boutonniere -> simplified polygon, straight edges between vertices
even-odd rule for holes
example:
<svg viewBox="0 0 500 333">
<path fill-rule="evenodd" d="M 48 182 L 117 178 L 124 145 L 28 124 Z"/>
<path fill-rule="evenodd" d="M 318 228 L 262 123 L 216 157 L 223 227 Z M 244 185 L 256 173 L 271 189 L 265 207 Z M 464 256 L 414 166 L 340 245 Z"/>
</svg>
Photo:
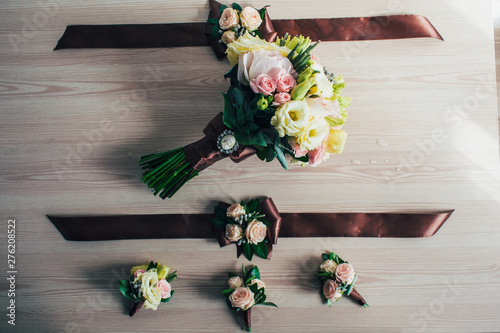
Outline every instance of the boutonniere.
<svg viewBox="0 0 500 333">
<path fill-rule="evenodd" d="M 262 305 L 277 307 L 277 305 L 271 302 L 266 302 L 266 296 L 265 291 L 266 285 L 261 279 L 260 273 L 257 266 L 253 266 L 247 270 L 243 263 L 242 268 L 242 276 L 229 272 L 229 279 L 228 284 L 229 288 L 223 291 L 222 294 L 227 297 L 226 302 L 230 310 L 243 313 L 243 318 L 245 330 L 249 332 L 251 331 L 251 310 L 253 306 L 261 304 Z"/>
<path fill-rule="evenodd" d="M 321 293 L 325 298 L 329 306 L 340 299 L 344 294 L 350 297 L 361 305 L 367 307 L 368 305 L 361 295 L 354 289 L 354 285 L 357 279 L 357 276 L 352 265 L 345 261 L 333 252 L 329 253 L 331 254 L 326 253 L 322 255 L 324 260 L 321 264 L 316 274 L 323 283 Z"/>
<path fill-rule="evenodd" d="M 272 244 L 276 244 L 281 219 L 276 219 L 271 216 L 272 222 L 268 221 L 265 216 L 261 211 L 261 205 L 259 199 L 254 199 L 247 203 L 243 201 L 229 205 L 222 203 L 215 207 L 215 215 L 213 222 L 216 229 L 216 234 L 221 247 L 234 243 L 238 246 L 238 257 L 243 253 L 248 260 L 252 260 L 254 254 L 265 259 L 271 259 Z"/>
<path fill-rule="evenodd" d="M 212 39 L 218 41 L 219 44 L 227 44 L 231 43 L 247 32 L 253 36 L 260 35 L 258 30 L 264 19 L 266 11 L 265 7 L 259 10 L 248 6 L 243 8 L 237 3 L 233 3 L 230 7 L 226 5 L 220 5 L 218 10 L 219 18 L 210 18 L 206 21 L 213 26 L 210 30 L 210 35 Z"/>
<path fill-rule="evenodd" d="M 176 271 L 170 273 L 170 268 L 166 266 L 152 261 L 148 264 L 132 267 L 130 273 L 131 276 L 129 280 L 119 280 L 119 288 L 121 292 L 126 298 L 134 300 L 134 304 L 129 313 L 131 317 L 143 306 L 147 309 L 157 310 L 158 304 L 169 302 L 174 292 L 170 284 L 177 276 Z"/>
</svg>

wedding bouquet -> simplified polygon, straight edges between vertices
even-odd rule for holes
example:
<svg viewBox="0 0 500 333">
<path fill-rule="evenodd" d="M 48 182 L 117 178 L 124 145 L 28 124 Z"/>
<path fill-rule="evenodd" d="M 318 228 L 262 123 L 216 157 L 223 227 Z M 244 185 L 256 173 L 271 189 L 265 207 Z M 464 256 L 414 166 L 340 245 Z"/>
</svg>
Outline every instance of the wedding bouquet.
<svg viewBox="0 0 500 333">
<path fill-rule="evenodd" d="M 261 304 L 262 305 L 277 307 L 277 305 L 271 302 L 266 302 L 267 297 L 265 293 L 266 284 L 261 279 L 259 270 L 257 266 L 246 270 L 243 263 L 242 269 L 243 275 L 242 277 L 231 272 L 228 273 L 229 277 L 228 284 L 229 288 L 223 291 L 222 294 L 227 297 L 226 302 L 229 309 L 238 312 L 243 312 L 243 317 L 245 330 L 249 332 L 251 331 L 251 310 L 253 306 Z"/>
<path fill-rule="evenodd" d="M 131 277 L 130 280 L 119 280 L 119 287 L 120 291 L 126 298 L 134 300 L 134 305 L 129 314 L 132 316 L 143 306 L 147 309 L 151 309 L 156 311 L 159 304 L 169 302 L 174 292 L 170 284 L 177 276 L 175 271 L 170 273 L 170 268 L 151 261 L 148 265 L 143 265 L 132 267 L 130 273 Z"/>
<path fill-rule="evenodd" d="M 311 53 L 315 46 L 308 37 L 286 35 L 271 42 L 260 38 L 257 29 L 262 20 L 258 11 L 249 7 L 243 9 L 233 3 L 233 8 L 222 7 L 219 24 L 214 26 L 222 43 L 227 43 L 226 55 L 233 68 L 223 76 L 230 81 L 230 87 L 224 97 L 224 111 L 213 119 L 204 130 L 205 138 L 188 146 L 163 153 L 146 155 L 141 158 L 140 164 L 145 171 L 142 180 L 162 199 L 173 196 L 184 184 L 204 169 L 219 160 L 228 156 L 237 163 L 254 154 L 267 162 L 277 159 L 285 169 L 289 170 L 286 155 L 291 156 L 291 164 L 316 166 L 333 154 L 342 153 L 347 134 L 341 129 L 347 118 L 346 109 L 351 99 L 339 95 L 346 84 L 341 76 L 335 76 L 322 67 L 318 58 Z"/>
</svg>

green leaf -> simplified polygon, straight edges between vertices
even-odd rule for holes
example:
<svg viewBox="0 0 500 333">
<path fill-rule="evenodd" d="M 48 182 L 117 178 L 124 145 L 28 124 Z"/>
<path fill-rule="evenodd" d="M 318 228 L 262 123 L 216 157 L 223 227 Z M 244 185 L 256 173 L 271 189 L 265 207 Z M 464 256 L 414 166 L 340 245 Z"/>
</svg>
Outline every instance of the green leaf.
<svg viewBox="0 0 500 333">
<path fill-rule="evenodd" d="M 228 277 L 230 278 L 238 276 L 238 275 L 232 272 L 228 272 Z"/>
<path fill-rule="evenodd" d="M 229 309 L 229 310 L 234 311 L 238 310 L 236 309 L 238 308 L 234 308 L 228 298 L 226 298 L 226 303 Z"/>
<path fill-rule="evenodd" d="M 225 219 L 223 220 L 217 217 L 213 219 L 212 220 L 212 221 L 217 229 L 224 230 L 225 230 L 227 224 L 228 224 L 226 220 Z"/>
<path fill-rule="evenodd" d="M 274 154 L 274 150 L 272 149 L 268 149 L 267 147 L 258 151 L 257 154 L 258 158 L 263 161 L 267 158 L 269 150 L 270 152 L 271 150 Z"/>
<path fill-rule="evenodd" d="M 219 20 L 218 20 L 215 18 L 210 18 L 206 21 L 210 24 L 218 25 L 219 24 Z"/>
<path fill-rule="evenodd" d="M 157 265 L 152 261 L 151 261 L 148 266 L 146 270 L 147 270 L 147 271 L 151 269 L 156 268 Z"/>
<path fill-rule="evenodd" d="M 249 201 L 247 205 L 248 207 L 248 212 L 253 212 L 260 213 L 260 200 L 258 199 L 254 199 L 250 201 Z"/>
<path fill-rule="evenodd" d="M 174 293 L 174 290 L 171 291 L 171 295 L 170 297 L 165 299 L 161 299 L 161 302 L 164 303 L 168 303 L 172 297 Z"/>
<path fill-rule="evenodd" d="M 259 268 L 256 266 L 254 266 L 250 272 L 250 277 L 254 277 L 260 280 L 261 278 Z"/>
<path fill-rule="evenodd" d="M 327 299 L 327 303 L 330 308 L 332 304 L 333 304 L 331 300 L 332 299 Z"/>
<path fill-rule="evenodd" d="M 274 146 L 270 146 L 268 150 L 268 153 L 266 158 L 266 162 L 270 162 L 276 158 L 277 154 L 276 149 L 275 151 Z"/>
<path fill-rule="evenodd" d="M 336 261 L 335 257 L 336 257 L 335 253 L 333 252 L 331 252 L 329 256 L 329 259 L 332 260 Z"/>
<path fill-rule="evenodd" d="M 259 291 L 257 285 L 258 284 L 251 284 L 250 286 L 251 281 L 256 278 L 253 275 L 251 278 L 250 276 L 246 282 L 247 287 L 253 292 L 256 298 L 259 293 Z"/>
<path fill-rule="evenodd" d="M 132 291 L 128 280 L 119 280 L 119 287 L 120 291 L 124 297 L 125 296 L 128 299 L 134 299 L 131 297 Z"/>
<path fill-rule="evenodd" d="M 225 9 L 229 6 L 223 4 L 223 5 L 220 6 L 219 11 L 219 16 L 221 16 L 224 10 Z"/>
<path fill-rule="evenodd" d="M 224 104 L 223 121 L 225 125 L 229 128 L 233 130 L 238 127 L 238 124 L 236 118 L 236 110 L 227 94 L 223 94 L 224 98 Z"/>
<path fill-rule="evenodd" d="M 265 7 L 260 10 L 259 11 L 260 16 L 263 21 L 265 16 L 266 11 L 266 7 Z"/>
<path fill-rule="evenodd" d="M 229 289 L 226 289 L 223 291 L 222 292 L 223 295 L 227 297 L 234 292 L 235 289 L 231 288 L 227 288 Z"/>
<path fill-rule="evenodd" d="M 215 40 L 219 39 L 220 37 L 219 31 L 219 27 L 218 25 L 214 25 L 211 30 L 210 34 L 212 39 Z"/>
<path fill-rule="evenodd" d="M 239 82 L 237 78 L 238 68 L 238 64 L 237 64 L 233 66 L 224 76 L 225 79 L 229 78 L 231 83 L 231 86 L 238 86 L 239 84 Z"/>
<path fill-rule="evenodd" d="M 271 302 L 262 302 L 264 303 L 259 303 L 266 306 L 268 306 L 278 307 L 277 305 Z"/>
<path fill-rule="evenodd" d="M 344 125 L 345 121 L 345 120 L 329 116 L 328 116 L 324 118 L 326 120 L 330 127 L 335 127 Z"/>
<path fill-rule="evenodd" d="M 277 156 L 277 158 L 280 163 L 285 170 L 289 170 L 282 148 L 278 146 L 274 146 Z"/>
<path fill-rule="evenodd" d="M 252 246 L 256 255 L 264 259 L 267 259 L 267 247 L 265 242 L 261 242 L 255 245 L 254 243 Z"/>
<path fill-rule="evenodd" d="M 243 244 L 243 249 L 245 257 L 250 261 L 252 260 L 254 251 L 253 250 L 250 245 L 248 241 L 244 243 Z"/>
<path fill-rule="evenodd" d="M 328 254 L 324 253 L 323 255 L 322 253 L 323 260 L 329 260 L 330 259 Z"/>
<path fill-rule="evenodd" d="M 237 3 L 233 3 L 232 6 L 233 9 L 240 11 L 242 11 L 242 7 Z"/>
<path fill-rule="evenodd" d="M 175 271 L 171 273 L 167 276 L 166 281 L 170 283 L 171 282 L 175 279 L 177 278 L 177 271 Z"/>
<path fill-rule="evenodd" d="M 221 206 L 215 206 L 214 211 L 215 214 L 217 218 L 224 219 L 227 215 L 227 209 Z"/>
</svg>

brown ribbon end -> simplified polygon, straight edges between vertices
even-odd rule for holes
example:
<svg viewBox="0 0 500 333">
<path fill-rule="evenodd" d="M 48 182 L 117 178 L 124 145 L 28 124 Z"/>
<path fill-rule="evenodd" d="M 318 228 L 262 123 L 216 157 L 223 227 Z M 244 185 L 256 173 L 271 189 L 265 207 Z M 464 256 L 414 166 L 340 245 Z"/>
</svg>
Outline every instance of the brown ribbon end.
<svg viewBox="0 0 500 333">
<path fill-rule="evenodd" d="M 134 302 L 134 304 L 130 311 L 129 312 L 129 316 L 132 317 L 141 309 L 145 302 L 146 301 L 142 301 L 138 302 Z"/>
<path fill-rule="evenodd" d="M 356 302 L 362 306 L 367 306 L 367 304 L 365 300 L 364 299 L 354 287 L 349 295 L 349 296 L 352 300 Z"/>
</svg>

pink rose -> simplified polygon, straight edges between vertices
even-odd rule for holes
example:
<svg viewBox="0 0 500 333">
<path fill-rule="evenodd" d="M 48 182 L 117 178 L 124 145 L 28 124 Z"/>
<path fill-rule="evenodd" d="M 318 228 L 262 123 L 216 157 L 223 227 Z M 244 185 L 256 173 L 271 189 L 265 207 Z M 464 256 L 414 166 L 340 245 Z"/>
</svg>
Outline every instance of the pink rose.
<svg viewBox="0 0 500 333">
<path fill-rule="evenodd" d="M 336 118 L 341 118 L 341 114 L 340 107 L 338 100 L 333 101 L 321 98 L 307 98 L 306 100 L 310 111 L 313 116 L 319 118 L 323 118 L 329 116 Z"/>
<path fill-rule="evenodd" d="M 252 31 L 257 30 L 261 24 L 262 20 L 259 13 L 255 8 L 249 7 L 245 7 L 241 12 L 241 20 L 242 24 L 247 30 Z"/>
<path fill-rule="evenodd" d="M 261 242 L 265 239 L 267 232 L 267 226 L 263 223 L 257 220 L 254 220 L 249 223 L 248 224 L 245 233 L 247 239 L 250 244 L 257 244 Z"/>
<path fill-rule="evenodd" d="M 323 286 L 323 295 L 328 299 L 332 301 L 336 301 L 337 300 L 342 296 L 342 292 L 338 289 L 337 291 L 338 285 L 334 280 L 329 279 L 327 280 L 326 280 Z"/>
<path fill-rule="evenodd" d="M 261 74 L 267 74 L 275 81 L 279 75 L 283 73 L 292 75 L 293 78 L 298 78 L 298 75 L 294 69 L 292 64 L 289 59 L 283 56 L 279 52 L 273 51 L 255 51 L 253 52 L 248 52 L 240 55 L 238 63 L 239 63 L 237 77 L 239 81 L 245 85 L 249 85 L 251 81 L 257 78 Z"/>
<path fill-rule="evenodd" d="M 281 73 L 277 76 L 276 80 L 277 86 L 277 91 L 280 92 L 288 92 L 292 90 L 296 85 L 296 81 L 293 77 L 293 76 L 289 74 L 283 69 Z"/>
<path fill-rule="evenodd" d="M 309 163 L 310 166 L 315 167 L 319 165 L 323 160 L 323 159 L 325 156 L 326 148 L 322 145 L 314 150 L 313 150 L 308 153 Z"/>
<path fill-rule="evenodd" d="M 270 76 L 266 74 L 261 74 L 257 76 L 257 78 L 250 81 L 250 86 L 252 90 L 256 93 L 261 93 L 266 96 L 268 96 L 272 94 L 276 89 L 276 81 Z"/>
<path fill-rule="evenodd" d="M 243 207 L 239 203 L 235 203 L 228 207 L 227 210 L 227 215 L 228 217 L 237 218 L 246 213 Z"/>
<path fill-rule="evenodd" d="M 237 11 L 232 8 L 228 7 L 224 9 L 219 21 L 220 28 L 224 30 L 228 30 L 236 26 L 239 22 L 239 16 L 237 12 Z"/>
<path fill-rule="evenodd" d="M 353 266 L 347 263 L 343 263 L 343 264 L 338 265 L 335 273 L 338 282 L 344 283 L 348 285 L 352 283 L 354 279 L 355 275 L 354 271 Z"/>
<path fill-rule="evenodd" d="M 253 293 L 249 288 L 245 287 L 239 287 L 235 289 L 235 290 L 229 297 L 229 301 L 230 301 L 233 307 L 240 308 L 245 311 L 252 307 L 253 306 L 255 302 Z"/>
<path fill-rule="evenodd" d="M 302 157 L 307 155 L 309 151 L 306 149 L 302 149 L 302 147 L 297 143 L 293 140 L 289 142 L 292 149 L 293 149 L 295 157 L 297 158 Z"/>
<path fill-rule="evenodd" d="M 171 297 L 171 293 L 172 289 L 170 283 L 165 280 L 166 279 L 162 279 L 157 282 L 157 286 L 160 290 L 160 294 L 162 299 L 166 299 Z"/>
<path fill-rule="evenodd" d="M 273 105 L 276 106 L 284 104 L 288 102 L 291 98 L 290 94 L 286 92 L 279 92 L 274 95 Z"/>
<path fill-rule="evenodd" d="M 138 275 L 141 274 L 145 273 L 147 271 L 143 269 L 138 269 L 134 274 L 134 278 L 137 278 Z"/>
<path fill-rule="evenodd" d="M 320 65 L 320 63 L 319 59 L 316 55 L 312 54 L 310 54 L 310 56 L 311 60 L 312 60 L 318 64 Z"/>
</svg>

